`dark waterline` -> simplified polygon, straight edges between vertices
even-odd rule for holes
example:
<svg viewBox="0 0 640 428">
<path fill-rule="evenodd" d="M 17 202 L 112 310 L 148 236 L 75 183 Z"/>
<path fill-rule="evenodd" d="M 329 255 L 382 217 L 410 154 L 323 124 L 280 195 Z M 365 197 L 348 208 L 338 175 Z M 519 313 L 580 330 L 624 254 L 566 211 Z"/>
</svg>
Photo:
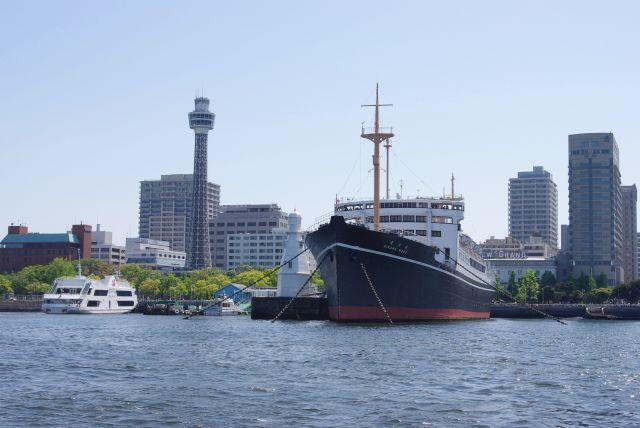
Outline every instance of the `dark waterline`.
<svg viewBox="0 0 640 428">
<path fill-rule="evenodd" d="M 252 321 L 247 317 L 191 318 L 133 315 L 59 316 L 39 314 L 0 313 L 0 426 L 241 426 L 264 427 L 299 426 L 401 426 L 413 427 L 489 426 L 512 427 L 543 426 L 640 426 L 640 322 L 570 320 L 566 326 L 547 320 L 497 320 L 406 325 L 340 325 L 328 322 L 284 322 Z"/>
</svg>

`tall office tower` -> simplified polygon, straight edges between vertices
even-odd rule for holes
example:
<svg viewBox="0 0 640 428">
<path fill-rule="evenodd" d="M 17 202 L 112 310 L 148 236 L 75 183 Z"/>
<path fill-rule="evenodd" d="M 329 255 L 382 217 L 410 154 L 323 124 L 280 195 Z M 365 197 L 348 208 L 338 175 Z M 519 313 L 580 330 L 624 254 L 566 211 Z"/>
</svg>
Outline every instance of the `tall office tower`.
<svg viewBox="0 0 640 428">
<path fill-rule="evenodd" d="M 618 146 L 612 133 L 588 133 L 569 135 L 569 247 L 574 259 L 573 276 L 584 274 L 597 276 L 603 273 L 607 276 L 609 285 L 615 285 L 624 281 L 623 253 L 622 248 L 622 201 Z"/>
<path fill-rule="evenodd" d="M 189 120 L 190 128 L 194 130 L 195 136 L 192 212 L 191 236 L 187 259 L 187 266 L 191 269 L 199 269 L 211 267 L 211 256 L 209 240 L 209 219 L 207 215 L 207 146 L 208 132 L 214 128 L 215 115 L 209 111 L 209 98 L 199 97 L 195 99 L 195 110 L 189 114 Z"/>
<path fill-rule="evenodd" d="M 624 274 L 625 272 L 624 282 L 629 282 L 638 278 L 637 261 L 637 190 L 635 185 L 621 186 L 622 195 L 623 217 L 623 246 Z"/>
<path fill-rule="evenodd" d="M 172 175 L 162 175 L 160 180 L 146 180 L 140 182 L 139 229 L 139 237 L 149 239 L 169 242 L 170 248 L 174 251 L 186 252 L 189 247 L 191 220 L 192 216 L 193 174 L 174 174 Z M 220 190 L 220 185 L 209 182 L 207 186 L 207 213 L 208 219 L 213 219 L 219 210 Z"/>
<path fill-rule="evenodd" d="M 288 215 L 276 204 L 259 204 L 255 205 L 229 205 L 220 207 L 220 213 L 210 224 L 210 243 L 212 251 L 212 259 L 214 266 L 225 270 L 241 264 L 259 266 L 275 266 L 279 264 L 284 246 L 288 224 Z"/>
<path fill-rule="evenodd" d="M 522 242 L 535 235 L 541 236 L 543 242 L 548 244 L 556 251 L 558 243 L 558 206 L 557 187 L 553 180 L 552 175 L 540 166 L 534 166 L 532 171 L 518 172 L 517 178 L 509 178 L 509 232 L 510 236 Z"/>
<path fill-rule="evenodd" d="M 569 225 L 567 224 L 562 224 L 561 227 L 561 242 L 560 249 L 563 251 L 569 251 Z"/>
<path fill-rule="evenodd" d="M 636 248 L 637 260 L 636 266 L 637 272 L 639 272 L 640 274 L 640 234 L 639 232 L 636 236 L 636 240 L 637 244 Z"/>
</svg>

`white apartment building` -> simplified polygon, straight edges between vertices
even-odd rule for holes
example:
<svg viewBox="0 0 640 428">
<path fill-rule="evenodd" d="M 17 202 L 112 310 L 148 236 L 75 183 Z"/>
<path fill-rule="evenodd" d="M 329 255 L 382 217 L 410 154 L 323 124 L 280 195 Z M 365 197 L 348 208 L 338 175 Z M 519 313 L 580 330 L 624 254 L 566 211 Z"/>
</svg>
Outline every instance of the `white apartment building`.
<svg viewBox="0 0 640 428">
<path fill-rule="evenodd" d="M 178 270 L 185 268 L 186 258 L 186 252 L 171 250 L 169 242 L 144 238 L 126 238 L 126 264 L 137 264 L 160 270 Z"/>
<path fill-rule="evenodd" d="M 287 236 L 286 229 L 282 228 L 274 229 L 270 232 L 256 233 L 239 233 L 227 235 L 227 243 L 226 254 L 227 264 L 226 269 L 228 270 L 236 266 L 245 265 L 253 266 L 272 267 L 278 266 L 281 262 L 284 247 Z"/>
<path fill-rule="evenodd" d="M 100 228 L 100 224 L 97 224 L 97 230 L 91 232 L 91 258 L 102 260 L 108 263 L 117 265 L 124 264 L 126 260 L 125 255 L 125 247 L 112 244 L 112 232 L 108 231 L 102 231 Z"/>
</svg>

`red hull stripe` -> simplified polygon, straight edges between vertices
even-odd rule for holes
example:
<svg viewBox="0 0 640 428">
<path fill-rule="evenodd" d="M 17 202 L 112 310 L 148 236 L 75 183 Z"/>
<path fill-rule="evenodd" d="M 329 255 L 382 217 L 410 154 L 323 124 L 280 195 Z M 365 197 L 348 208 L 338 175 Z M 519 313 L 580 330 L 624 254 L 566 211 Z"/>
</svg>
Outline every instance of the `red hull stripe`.
<svg viewBox="0 0 640 428">
<path fill-rule="evenodd" d="M 480 312 L 468 311 L 460 309 L 455 309 L 437 308 L 439 309 L 427 308 L 388 307 L 387 310 L 392 320 L 435 320 L 458 319 L 484 319 L 490 317 L 490 312 Z M 386 316 L 380 307 L 356 306 L 341 306 L 339 307 L 330 307 L 329 310 L 330 319 L 339 321 L 342 320 L 377 320 L 386 321 Z"/>
</svg>

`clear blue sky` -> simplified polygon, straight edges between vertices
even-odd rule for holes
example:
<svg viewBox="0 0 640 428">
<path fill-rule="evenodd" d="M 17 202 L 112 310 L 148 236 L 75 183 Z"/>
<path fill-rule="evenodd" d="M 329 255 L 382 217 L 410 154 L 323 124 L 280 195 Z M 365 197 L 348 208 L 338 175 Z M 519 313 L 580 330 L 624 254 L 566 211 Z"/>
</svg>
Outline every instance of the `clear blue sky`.
<svg viewBox="0 0 640 428">
<path fill-rule="evenodd" d="M 453 170 L 468 206 L 463 228 L 477 240 L 507 234 L 507 181 L 518 172 L 540 164 L 552 173 L 560 191 L 559 222 L 567 222 L 567 134 L 613 131 L 620 146 L 622 178 L 625 185 L 640 181 L 639 76 L 640 7 L 638 2 L 566 1 L 453 1 L 194 2 L 139 1 L 87 2 L 3 2 L 0 14 L 0 227 L 23 221 L 35 232 L 63 231 L 79 220 L 113 231 L 118 242 L 137 234 L 139 180 L 159 178 L 161 174 L 192 172 L 193 134 L 186 123 L 196 88 L 204 89 L 218 118 L 209 139 L 209 179 L 222 185 L 222 204 L 278 202 L 285 210 L 299 209 L 306 224 L 331 210 L 335 196 L 371 195 L 370 162 L 371 144 L 359 138 L 361 121 L 371 121 L 372 112 L 359 106 L 372 101 L 375 82 L 380 82 L 382 99 L 395 105 L 383 112 L 383 123 L 394 126 L 396 134 L 391 170 L 394 192 L 403 178 L 405 195 L 441 194 Z"/>
</svg>

